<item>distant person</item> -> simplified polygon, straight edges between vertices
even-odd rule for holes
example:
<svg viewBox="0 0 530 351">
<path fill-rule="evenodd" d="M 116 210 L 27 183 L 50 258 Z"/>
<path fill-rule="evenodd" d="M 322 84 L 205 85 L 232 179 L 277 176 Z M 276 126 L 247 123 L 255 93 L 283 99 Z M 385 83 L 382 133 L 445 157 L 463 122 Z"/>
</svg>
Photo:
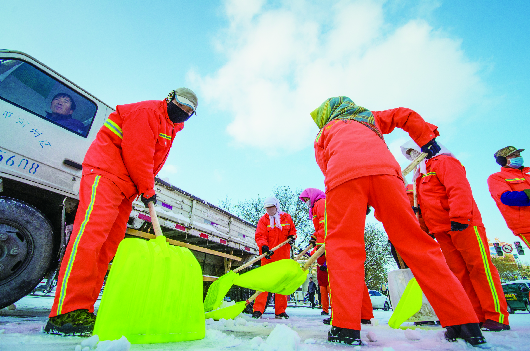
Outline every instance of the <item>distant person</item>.
<svg viewBox="0 0 530 351">
<path fill-rule="evenodd" d="M 418 199 L 426 225 L 439 243 L 448 265 L 463 286 L 474 308 L 482 329 L 486 331 L 501 331 L 510 329 L 508 318 L 507 305 L 499 274 L 491 259 L 486 231 L 463 166 L 447 148 L 440 144 L 441 151 L 435 156 L 420 163 L 419 175 L 416 179 Z M 410 141 L 401 147 L 403 154 L 413 159 L 420 155 L 420 149 L 414 142 Z"/>
<path fill-rule="evenodd" d="M 326 255 L 330 284 L 332 288 L 332 327 L 328 334 L 328 341 L 361 346 L 361 312 L 364 284 L 364 265 L 366 256 L 364 234 L 367 205 L 372 206 L 380 218 L 391 241 L 408 265 L 439 318 L 442 325 L 447 328 L 445 338 L 450 341 L 460 338 L 475 346 L 486 343 L 479 326 L 478 319 L 463 287 L 448 267 L 439 245 L 421 229 L 407 198 L 400 167 L 385 143 L 383 134 L 391 133 L 396 127 L 405 130 L 429 157 L 435 156 L 440 149 L 436 142 L 437 127 L 424 121 L 420 115 L 410 109 L 402 108 L 373 112 L 356 104 L 348 97 L 340 96 L 327 99 L 309 114 L 320 130 L 314 142 L 316 160 L 325 178 L 326 194 Z"/>
<path fill-rule="evenodd" d="M 61 264 L 54 302 L 44 331 L 51 334 L 68 335 L 89 335 L 93 330 L 95 322 L 94 305 L 102 287 L 109 263 L 113 258 L 121 241 L 124 239 L 133 201 L 139 196 L 146 207 L 151 202 L 156 204 L 155 177 L 164 164 L 177 133 L 184 128 L 184 123 L 195 113 L 198 102 L 194 92 L 186 88 L 180 88 L 172 91 L 165 100 L 153 100 L 117 106 L 115 112 L 111 113 L 88 150 L 83 161 L 83 172 L 79 194 L 79 203 L 72 234 Z"/>
<path fill-rule="evenodd" d="M 316 284 L 313 282 L 313 278 L 311 277 L 309 278 L 308 289 L 308 295 L 310 304 L 312 309 L 314 309 L 315 305 L 315 295 L 317 288 Z"/>
<path fill-rule="evenodd" d="M 262 216 L 258 222 L 255 237 L 256 244 L 258 245 L 260 254 L 267 254 L 267 256 L 261 260 L 261 266 L 283 259 L 289 259 L 291 256 L 291 245 L 288 243 L 279 248 L 275 251 L 269 251 L 273 248 L 288 239 L 294 241 L 296 237 L 296 229 L 290 214 L 281 211 L 279 201 L 274 197 L 269 197 L 263 202 L 267 213 Z M 275 294 L 275 317 L 278 319 L 287 319 L 290 317 L 286 314 L 287 302 L 287 295 Z M 261 317 L 265 310 L 268 293 L 263 291 L 256 299 L 254 304 L 252 317 L 257 319 Z"/>
<path fill-rule="evenodd" d="M 46 119 L 47 119 L 68 129 L 75 132 L 80 133 L 84 133 L 85 129 L 84 124 L 80 121 L 71 117 L 76 108 L 75 102 L 71 96 L 65 93 L 59 93 L 54 96 L 51 102 L 51 112 L 46 112 Z"/>
<path fill-rule="evenodd" d="M 530 167 L 524 167 L 524 161 L 521 153 L 525 149 L 518 149 L 513 146 L 507 146 L 497 151 L 494 155 L 496 161 L 501 167 L 501 171 L 491 175 L 488 179 L 488 184 L 490 193 L 505 220 L 507 225 L 514 235 L 518 237 L 530 248 Z"/>
</svg>

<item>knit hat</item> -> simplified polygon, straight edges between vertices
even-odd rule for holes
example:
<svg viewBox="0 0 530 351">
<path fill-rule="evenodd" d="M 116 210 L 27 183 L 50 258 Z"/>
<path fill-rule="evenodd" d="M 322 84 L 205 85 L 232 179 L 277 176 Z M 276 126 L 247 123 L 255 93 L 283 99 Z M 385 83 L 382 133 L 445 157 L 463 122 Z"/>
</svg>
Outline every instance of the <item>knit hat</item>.
<svg viewBox="0 0 530 351">
<path fill-rule="evenodd" d="M 525 150 L 526 149 L 517 149 L 516 147 L 512 146 L 507 146 L 497 151 L 494 155 L 495 158 L 500 157 L 507 157 L 516 152 L 521 152 Z"/>
<path fill-rule="evenodd" d="M 171 91 L 166 99 L 167 103 L 170 103 L 174 99 L 179 103 L 187 106 L 193 109 L 195 113 L 198 105 L 198 100 L 196 94 L 190 89 L 182 87 L 175 90 Z"/>
</svg>

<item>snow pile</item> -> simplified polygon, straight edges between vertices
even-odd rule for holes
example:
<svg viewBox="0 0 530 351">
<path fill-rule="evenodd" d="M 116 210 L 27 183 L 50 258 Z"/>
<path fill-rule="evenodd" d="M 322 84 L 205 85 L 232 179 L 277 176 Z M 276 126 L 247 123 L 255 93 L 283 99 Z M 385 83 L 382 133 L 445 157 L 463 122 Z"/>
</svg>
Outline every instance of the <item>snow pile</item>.
<svg viewBox="0 0 530 351">
<path fill-rule="evenodd" d="M 89 351 L 93 350 L 98 351 L 130 351 L 131 344 L 124 335 L 119 340 L 111 340 L 99 341 L 98 335 L 95 335 L 83 341 L 75 347 L 75 351 Z"/>
<path fill-rule="evenodd" d="M 297 332 L 293 330 L 286 325 L 282 324 L 278 324 L 272 331 L 264 343 L 261 337 L 256 337 L 251 340 L 251 344 L 253 348 L 262 351 L 296 351 L 300 349 L 300 337 Z"/>
<path fill-rule="evenodd" d="M 404 332 L 406 338 L 410 340 L 420 340 L 421 338 L 421 334 L 419 330 L 410 329 L 406 329 Z"/>
<path fill-rule="evenodd" d="M 237 338 L 233 335 L 229 335 L 215 329 L 206 329 L 205 341 L 211 342 L 216 345 L 218 349 L 234 347 L 242 344 L 242 339 Z"/>
</svg>

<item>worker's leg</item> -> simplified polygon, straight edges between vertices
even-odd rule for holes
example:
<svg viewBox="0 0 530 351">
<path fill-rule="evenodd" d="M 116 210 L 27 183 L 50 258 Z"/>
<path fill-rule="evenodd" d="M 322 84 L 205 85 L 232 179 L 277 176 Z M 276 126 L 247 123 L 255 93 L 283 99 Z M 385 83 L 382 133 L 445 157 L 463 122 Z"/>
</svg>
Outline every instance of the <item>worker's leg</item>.
<svg viewBox="0 0 530 351">
<path fill-rule="evenodd" d="M 468 269 L 466 263 L 459 250 L 455 246 L 452 240 L 449 232 L 439 232 L 434 234 L 436 239 L 440 246 L 449 267 L 458 279 L 466 292 L 471 303 L 480 322 L 485 322 L 485 316 L 478 296 L 471 281 Z"/>
<path fill-rule="evenodd" d="M 373 308 L 370 297 L 368 289 L 365 283 L 363 294 L 362 306 L 361 313 L 361 319 L 365 319 L 369 320 L 373 318 L 374 318 L 373 312 Z"/>
<path fill-rule="evenodd" d="M 321 303 L 323 312 L 328 313 L 329 313 L 329 306 L 328 291 L 328 287 L 326 286 L 320 286 L 321 298 Z"/>
<path fill-rule="evenodd" d="M 450 232 L 451 238 L 454 245 L 462 255 L 468 270 L 470 279 L 486 318 L 500 323 L 508 325 L 508 318 L 507 305 L 502 288 L 499 274 L 496 268 L 492 263 L 485 228 L 482 226 L 471 226 L 463 231 L 456 231 Z"/>
<path fill-rule="evenodd" d="M 285 295 L 275 294 L 275 314 L 278 315 L 285 312 L 287 307 L 287 295 Z"/>
<path fill-rule="evenodd" d="M 431 304 L 440 320 L 442 326 L 449 326 L 470 323 L 478 323 L 478 319 L 468 297 L 460 283 L 448 267 L 439 245 L 421 229 L 409 203 L 402 181 L 396 176 L 385 175 L 371 176 L 369 199 L 369 204 L 373 206 L 384 226 L 390 240 L 410 268 L 417 280 L 422 290 Z"/>
<path fill-rule="evenodd" d="M 344 183 L 327 192 L 326 197 L 326 255 L 331 296 L 332 318 L 332 325 L 338 327 L 359 330 L 361 329 L 361 314 L 363 298 L 363 291 L 366 287 L 364 280 L 364 264 L 366 255 L 364 240 L 364 231 L 367 203 L 367 194 L 369 183 L 369 177 L 362 177 Z"/>
<path fill-rule="evenodd" d="M 72 234 L 61 264 L 55 298 L 50 315 L 52 317 L 79 309 L 93 310 L 93 292 L 98 280 L 98 259 L 102 246 L 106 241 L 119 213 L 118 208 L 122 202 L 124 196 L 116 185 L 104 177 L 94 175 L 82 176 L 80 192 L 80 200 Z"/>
<path fill-rule="evenodd" d="M 114 224 L 110 231 L 107 239 L 102 246 L 98 257 L 96 282 L 92 296 L 94 305 L 99 295 L 108 269 L 108 265 L 114 257 L 120 243 L 124 238 L 132 206 L 132 201 L 124 197 L 118 209 L 119 212 Z M 93 308 L 88 311 L 93 312 Z"/>
</svg>

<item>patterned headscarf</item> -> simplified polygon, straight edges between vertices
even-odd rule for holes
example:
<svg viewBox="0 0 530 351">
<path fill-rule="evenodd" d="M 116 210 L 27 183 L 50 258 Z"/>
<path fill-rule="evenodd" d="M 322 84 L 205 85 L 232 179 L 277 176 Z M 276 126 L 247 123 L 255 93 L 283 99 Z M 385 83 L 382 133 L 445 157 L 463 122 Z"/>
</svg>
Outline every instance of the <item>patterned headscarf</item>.
<svg viewBox="0 0 530 351">
<path fill-rule="evenodd" d="M 301 200 L 305 197 L 310 199 L 310 203 L 308 207 L 309 214 L 309 218 L 311 221 L 312 217 L 312 210 L 316 201 L 321 199 L 325 199 L 326 197 L 325 193 L 322 191 L 318 189 L 314 188 L 307 188 L 301 193 L 299 197 Z"/>
<path fill-rule="evenodd" d="M 270 197 L 264 200 L 264 207 L 270 207 L 275 206 L 277 210 L 276 214 L 273 216 L 269 216 L 271 229 L 275 226 L 282 230 L 280 214 L 284 213 L 280 208 L 279 200 L 274 197 Z"/>
<path fill-rule="evenodd" d="M 330 122 L 337 119 L 342 120 L 354 120 L 364 125 L 373 131 L 384 141 L 383 135 L 375 124 L 375 119 L 371 111 L 363 107 L 356 105 L 350 98 L 343 96 L 329 98 L 316 109 L 310 113 L 314 121 L 321 130 L 317 136 L 317 140 L 319 139 L 325 125 Z"/>
</svg>

